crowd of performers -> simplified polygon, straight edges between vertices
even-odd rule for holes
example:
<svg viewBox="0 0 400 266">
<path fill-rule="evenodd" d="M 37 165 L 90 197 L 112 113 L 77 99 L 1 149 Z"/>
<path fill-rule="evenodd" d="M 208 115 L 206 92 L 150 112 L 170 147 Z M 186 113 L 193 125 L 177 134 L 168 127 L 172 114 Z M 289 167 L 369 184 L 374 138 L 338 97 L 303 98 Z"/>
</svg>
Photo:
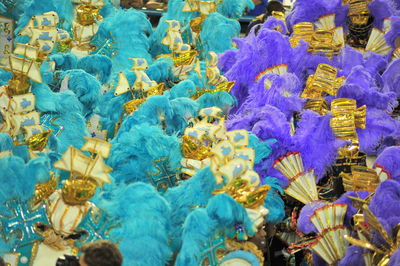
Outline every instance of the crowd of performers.
<svg viewBox="0 0 400 266">
<path fill-rule="evenodd" d="M 220 265 L 400 265 L 400 124 L 397 107 L 400 96 L 400 2 L 395 0 L 296 0 L 291 12 L 285 12 L 281 4 L 270 2 L 267 12 L 252 23 L 247 36 L 241 38 L 238 19 L 245 10 L 254 8 L 250 0 L 171 0 L 157 27 L 153 28 L 145 14 L 134 9 L 121 8 L 115 0 L 7 0 L 0 3 L 0 15 L 8 21 L 1 24 L 1 36 L 6 36 L 0 64 L 0 255 L 11 265 L 53 266 L 61 255 L 79 255 L 81 245 L 105 238 L 117 244 L 123 256 L 124 265 L 175 265 L 179 266 Z"/>
</svg>

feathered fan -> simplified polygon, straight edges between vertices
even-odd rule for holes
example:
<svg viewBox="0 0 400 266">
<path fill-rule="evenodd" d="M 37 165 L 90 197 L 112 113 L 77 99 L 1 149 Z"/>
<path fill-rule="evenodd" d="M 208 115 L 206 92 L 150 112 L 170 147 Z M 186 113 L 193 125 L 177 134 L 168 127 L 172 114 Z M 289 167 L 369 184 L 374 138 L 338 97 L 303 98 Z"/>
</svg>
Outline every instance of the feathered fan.
<svg viewBox="0 0 400 266">
<path fill-rule="evenodd" d="M 279 171 L 289 179 L 289 184 L 287 188 L 286 186 L 285 192 L 289 195 L 305 204 L 314 200 L 318 200 L 318 193 L 316 185 L 316 178 L 312 170 L 304 173 L 304 168 L 303 164 L 302 159 L 299 152 L 291 152 L 277 160 L 274 164 L 274 168 Z"/>
</svg>

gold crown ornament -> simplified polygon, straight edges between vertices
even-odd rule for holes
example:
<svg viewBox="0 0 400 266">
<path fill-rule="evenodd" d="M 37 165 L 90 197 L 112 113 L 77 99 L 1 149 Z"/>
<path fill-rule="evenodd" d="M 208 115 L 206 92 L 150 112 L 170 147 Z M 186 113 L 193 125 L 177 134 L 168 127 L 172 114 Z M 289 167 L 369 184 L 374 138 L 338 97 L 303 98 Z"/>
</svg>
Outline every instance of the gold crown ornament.
<svg viewBox="0 0 400 266">
<path fill-rule="evenodd" d="M 61 191 L 64 202 L 70 205 L 83 205 L 93 197 L 96 191 L 97 185 L 95 180 L 91 178 L 87 178 L 79 176 L 73 179 L 66 180 L 64 185 Z"/>
<path fill-rule="evenodd" d="M 8 86 L 6 86 L 7 93 L 9 96 L 20 95 L 28 93 L 30 89 L 31 85 L 27 76 L 23 74 L 15 72 L 13 72 L 12 79 L 8 82 Z"/>
<path fill-rule="evenodd" d="M 369 168 L 364 166 L 351 166 L 351 174 L 345 173 L 341 173 L 342 181 L 345 191 L 365 191 L 374 192 L 380 183 L 379 178 L 375 170 Z"/>
<path fill-rule="evenodd" d="M 370 13 L 368 6 L 368 3 L 372 1 L 370 0 L 343 0 L 342 3 L 344 5 L 348 4 L 349 5 L 349 9 L 348 16 L 353 24 L 360 25 L 366 25 L 369 19 Z"/>
<path fill-rule="evenodd" d="M 329 111 L 329 106 L 327 102 L 324 98 L 321 98 L 317 99 L 312 99 L 308 100 L 304 106 L 304 109 L 311 110 L 321 115 L 326 115 Z"/>
<path fill-rule="evenodd" d="M 256 187 L 248 182 L 250 181 L 239 178 L 235 178 L 227 185 L 220 189 L 216 189 L 212 194 L 220 194 L 225 193 L 229 195 L 239 203 L 246 208 L 255 209 L 258 207 L 262 206 L 264 202 L 268 192 L 271 186 L 264 185 Z"/>
<path fill-rule="evenodd" d="M 207 158 L 211 156 L 210 147 L 204 146 L 204 144 L 199 142 L 198 140 L 192 137 L 185 135 L 184 135 L 182 139 L 182 153 L 185 158 L 187 158 L 197 160 L 202 160 Z"/>
<path fill-rule="evenodd" d="M 315 74 L 309 76 L 306 83 L 306 86 L 301 96 L 303 98 L 315 99 L 320 98 L 325 94 L 336 96 L 337 95 L 337 91 L 342 85 L 346 77 L 337 77 L 338 71 L 336 68 L 328 64 L 319 64 L 316 70 Z"/>
<path fill-rule="evenodd" d="M 88 26 L 93 24 L 100 20 L 102 20 L 102 16 L 99 13 L 99 7 L 94 5 L 79 5 L 77 9 L 77 22 L 82 25 L 84 26 Z"/>
<path fill-rule="evenodd" d="M 306 85 L 301 96 L 303 98 L 307 98 L 309 99 L 305 105 L 305 109 L 313 110 L 314 111 L 321 115 L 325 115 L 329 111 L 329 107 L 326 101 L 323 97 L 324 94 L 334 95 L 335 96 L 337 95 L 337 91 L 342 85 L 346 77 L 337 77 L 338 72 L 336 68 L 330 65 L 326 64 L 319 64 L 315 73 L 315 74 L 309 76 L 307 80 Z"/>
<path fill-rule="evenodd" d="M 310 44 L 307 51 L 315 54 L 318 53 L 324 53 L 327 57 L 331 59 L 334 56 L 338 55 L 342 47 L 342 43 L 336 43 L 334 39 L 335 35 L 334 30 L 317 29 L 312 36 L 310 41 L 309 42 Z"/>
<path fill-rule="evenodd" d="M 296 47 L 299 43 L 300 40 L 303 40 L 307 42 L 310 42 L 314 33 L 314 24 L 310 22 L 302 22 L 295 24 L 293 27 L 293 32 L 291 37 L 290 38 L 290 43 L 292 47 Z"/>
<path fill-rule="evenodd" d="M 345 155 L 352 156 L 358 154 L 358 136 L 356 130 L 358 128 L 365 129 L 366 123 L 366 105 L 357 108 L 356 101 L 357 100 L 345 98 L 336 98 L 331 103 L 331 110 L 333 117 L 331 118 L 330 125 L 336 137 L 340 139 L 352 142 L 352 145 L 341 149 L 342 155 L 347 156 Z"/>
</svg>

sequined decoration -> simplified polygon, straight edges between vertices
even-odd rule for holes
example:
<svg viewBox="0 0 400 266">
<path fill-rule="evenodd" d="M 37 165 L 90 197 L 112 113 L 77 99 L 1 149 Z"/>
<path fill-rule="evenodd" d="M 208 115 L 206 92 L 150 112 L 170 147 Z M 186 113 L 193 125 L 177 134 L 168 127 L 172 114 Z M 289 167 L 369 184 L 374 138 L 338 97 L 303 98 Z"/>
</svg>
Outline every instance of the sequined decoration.
<svg viewBox="0 0 400 266">
<path fill-rule="evenodd" d="M 109 221 L 105 213 L 99 210 L 94 210 L 92 206 L 92 208 L 87 215 L 86 215 L 77 228 L 78 231 L 82 230 L 86 233 L 86 237 L 81 240 L 76 242 L 77 246 L 87 243 L 102 239 L 107 239 L 107 232 L 110 228 Z"/>
<path fill-rule="evenodd" d="M 46 213 L 44 205 L 40 205 L 39 207 L 34 210 L 31 210 L 27 202 L 21 202 L 17 200 L 7 202 L 6 206 L 11 210 L 13 216 L 6 216 L 2 215 L 0 218 L 3 230 L 3 233 L 7 241 L 12 239 L 12 235 L 17 235 L 17 242 L 14 249 L 30 244 L 42 238 L 35 231 L 35 226 L 40 223 L 48 225 L 49 223 Z"/>
<path fill-rule="evenodd" d="M 176 186 L 178 181 L 177 174 L 176 172 L 172 172 L 169 166 L 168 165 L 168 158 L 163 158 L 153 162 L 154 166 L 155 167 L 157 172 L 149 173 L 148 172 L 147 176 L 151 184 L 160 192 L 165 192 L 169 189 L 168 188 Z"/>
<path fill-rule="evenodd" d="M 215 266 L 220 264 L 218 256 L 219 251 L 224 250 L 225 250 L 225 241 L 223 237 L 217 235 L 215 236 L 210 238 L 207 244 L 204 244 L 203 250 L 200 258 L 201 264 L 199 265 L 204 265 Z"/>
</svg>

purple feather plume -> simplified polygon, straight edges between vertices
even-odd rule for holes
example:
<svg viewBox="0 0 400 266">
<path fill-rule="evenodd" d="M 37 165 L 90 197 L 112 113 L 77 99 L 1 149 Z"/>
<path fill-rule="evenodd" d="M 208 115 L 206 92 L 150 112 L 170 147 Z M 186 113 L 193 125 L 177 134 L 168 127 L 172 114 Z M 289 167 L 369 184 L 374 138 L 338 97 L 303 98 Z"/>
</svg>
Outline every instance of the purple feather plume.
<svg viewBox="0 0 400 266">
<path fill-rule="evenodd" d="M 390 0 L 373 0 L 369 5 L 369 9 L 371 14 L 374 18 L 374 27 L 381 29 L 382 29 L 384 19 L 392 16 L 395 15 L 395 8 L 393 4 Z"/>
<path fill-rule="evenodd" d="M 397 98 L 400 98 L 400 59 L 396 59 L 398 60 L 393 61 L 387 68 L 383 74 L 382 77 L 384 84 L 384 91 L 386 92 L 390 91 L 395 93 Z"/>
<path fill-rule="evenodd" d="M 228 79 L 236 81 L 236 83 L 231 92 L 238 99 L 238 106 L 240 107 L 246 99 L 248 95 L 248 89 L 253 83 L 258 74 L 266 69 L 275 65 L 284 64 L 288 64 L 290 58 L 292 53 L 292 49 L 290 45 L 287 37 L 278 32 L 264 28 L 259 31 L 257 36 L 250 35 L 245 39 L 240 39 L 239 50 L 236 55 L 236 63 L 224 74 Z M 246 72 L 246 76 L 242 74 Z"/>
<path fill-rule="evenodd" d="M 358 191 L 357 193 L 353 191 L 349 191 L 349 192 L 344 193 L 339 199 L 334 202 L 337 203 L 344 203 L 347 205 L 347 209 L 346 214 L 344 220 L 344 225 L 349 226 L 351 225 L 351 220 L 353 216 L 357 213 L 358 209 L 355 208 L 352 203 L 352 199 L 351 199 L 347 196 L 358 197 L 364 200 L 369 194 L 369 193 L 365 191 Z"/>
<path fill-rule="evenodd" d="M 305 169 L 314 169 L 314 172 L 317 177 L 317 183 L 324 175 L 326 170 L 335 160 L 338 148 L 344 145 L 345 142 L 336 138 L 330 126 L 331 115 L 321 116 L 314 112 L 308 110 L 303 112 L 300 123 L 295 135 L 293 136 L 294 146 L 293 150 L 301 152 Z"/>
<path fill-rule="evenodd" d="M 358 128 L 357 132 L 359 139 L 360 145 L 360 149 L 368 155 L 376 155 L 378 150 L 377 150 L 384 137 L 391 134 L 395 132 L 396 128 L 398 125 L 395 120 L 391 117 L 384 111 L 373 108 L 367 108 L 366 123 L 366 128 L 362 129 Z"/>
<path fill-rule="evenodd" d="M 340 260 L 339 265 L 340 266 L 346 266 L 350 265 L 355 266 L 365 266 L 365 263 L 363 257 L 363 252 L 364 254 L 363 248 L 356 246 L 350 246 L 347 250 L 346 254 L 344 258 Z"/>
</svg>

